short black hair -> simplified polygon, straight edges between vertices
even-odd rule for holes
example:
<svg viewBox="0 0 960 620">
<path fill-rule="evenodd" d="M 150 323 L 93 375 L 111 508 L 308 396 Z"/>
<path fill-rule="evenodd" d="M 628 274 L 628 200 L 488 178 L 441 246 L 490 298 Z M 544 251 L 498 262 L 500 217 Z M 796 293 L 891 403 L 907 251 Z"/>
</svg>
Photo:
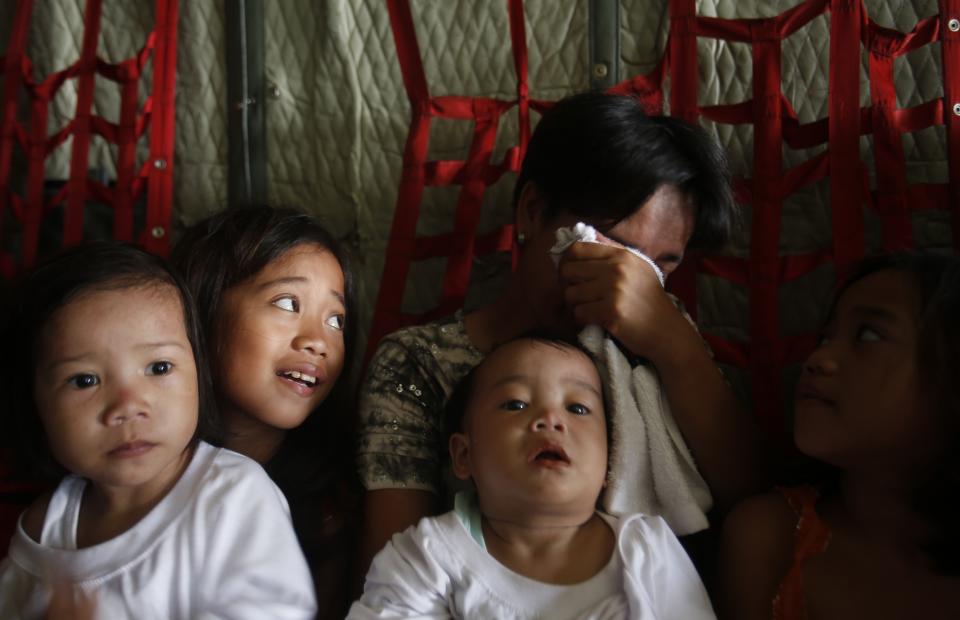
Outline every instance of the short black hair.
<svg viewBox="0 0 960 620">
<path fill-rule="evenodd" d="M 691 198 L 696 208 L 695 227 L 688 245 L 692 248 L 718 249 L 728 241 L 739 210 L 732 196 L 727 158 L 717 141 L 700 128 L 677 118 L 645 114 L 641 101 L 632 96 L 588 92 L 561 99 L 546 112 L 533 133 L 514 189 L 514 208 L 518 203 L 525 186 L 532 181 L 546 201 L 548 216 L 568 212 L 592 223 L 602 230 L 610 228 L 637 211 L 661 186 L 672 185 Z"/>
<path fill-rule="evenodd" d="M 920 311 L 917 322 L 916 361 L 924 392 L 929 395 L 940 428 L 947 438 L 948 447 L 928 468 L 926 475 L 914 491 L 914 507 L 932 525 L 933 533 L 922 546 L 936 569 L 943 574 L 960 575 L 960 534 L 956 527 L 956 516 L 960 510 L 960 257 L 926 251 L 894 253 L 870 257 L 860 262 L 842 284 L 835 297 L 837 301 L 855 283 L 873 274 L 884 271 L 896 271 L 905 274 L 917 289 L 920 303 Z"/>
<path fill-rule="evenodd" d="M 197 368 L 199 409 L 198 424 L 191 445 L 201 438 L 218 434 L 217 413 L 202 332 L 195 304 L 185 283 L 166 261 L 131 245 L 105 241 L 91 241 L 69 249 L 41 263 L 11 290 L 3 315 L 3 339 L 7 349 L 2 361 L 3 375 L 0 379 L 0 391 L 3 395 L 6 435 L 15 466 L 23 476 L 53 478 L 62 476 L 66 471 L 54 460 L 33 397 L 39 338 L 52 315 L 59 309 L 87 293 L 154 286 L 171 286 L 177 293 L 183 309 L 183 320 Z"/>
<path fill-rule="evenodd" d="M 517 336 L 499 344 L 490 351 L 481 362 L 467 373 L 457 384 L 447 400 L 444 410 L 444 418 L 445 428 L 444 439 L 448 442 L 451 435 L 463 431 L 463 421 L 472 397 L 477 373 L 487 360 L 499 349 L 512 343 L 522 340 L 529 340 L 560 349 L 571 349 L 583 354 L 596 365 L 596 361 L 592 353 L 576 340 L 565 335 L 550 331 L 542 330 L 533 330 Z M 601 384 L 601 395 L 603 402 L 608 438 L 608 448 L 610 440 L 610 421 L 607 403 L 606 387 Z M 447 442 L 441 447 L 441 454 L 447 450 Z"/>
<path fill-rule="evenodd" d="M 353 420 L 346 414 L 350 409 L 349 371 L 352 365 L 356 323 L 354 282 L 346 250 L 317 218 L 294 208 L 259 206 L 228 208 L 195 224 L 184 231 L 173 249 L 172 262 L 183 274 L 189 288 L 194 293 L 212 359 L 217 359 L 221 306 L 225 291 L 253 277 L 269 264 L 300 245 L 316 245 L 330 252 L 337 261 L 343 274 L 345 310 L 343 373 L 323 403 L 299 426 L 286 434 L 282 458 L 275 462 L 296 462 L 287 473 L 269 472 L 286 493 L 291 490 L 281 477 L 309 478 L 310 487 L 321 486 L 328 473 L 352 459 Z M 309 473 L 302 465 L 303 459 L 290 459 L 290 448 L 308 453 L 311 466 Z"/>
</svg>

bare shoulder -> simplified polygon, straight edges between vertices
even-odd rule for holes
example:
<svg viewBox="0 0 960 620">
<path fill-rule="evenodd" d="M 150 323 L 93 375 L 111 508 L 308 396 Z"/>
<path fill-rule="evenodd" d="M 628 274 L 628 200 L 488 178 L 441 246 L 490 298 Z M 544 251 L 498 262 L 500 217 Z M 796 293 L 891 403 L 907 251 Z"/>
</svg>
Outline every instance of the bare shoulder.
<svg viewBox="0 0 960 620">
<path fill-rule="evenodd" d="M 724 523 L 721 542 L 719 579 L 720 587 L 718 606 L 722 617 L 737 618 L 769 618 L 772 602 L 783 577 L 789 569 L 793 554 L 794 537 L 798 516 L 779 492 L 747 498 L 733 509 Z"/>
<path fill-rule="evenodd" d="M 768 493 L 748 498 L 739 503 L 730 513 L 724 523 L 723 530 L 723 538 L 732 542 L 739 540 L 750 540 L 759 544 L 767 543 L 764 547 L 775 548 L 782 541 L 787 543 L 786 548 L 792 548 L 792 539 L 799 516 L 780 493 Z"/>
<path fill-rule="evenodd" d="M 24 531 L 29 538 L 36 542 L 40 542 L 43 525 L 49 504 L 52 496 L 52 492 L 48 492 L 41 496 L 30 505 L 23 514 L 21 523 Z"/>
</svg>

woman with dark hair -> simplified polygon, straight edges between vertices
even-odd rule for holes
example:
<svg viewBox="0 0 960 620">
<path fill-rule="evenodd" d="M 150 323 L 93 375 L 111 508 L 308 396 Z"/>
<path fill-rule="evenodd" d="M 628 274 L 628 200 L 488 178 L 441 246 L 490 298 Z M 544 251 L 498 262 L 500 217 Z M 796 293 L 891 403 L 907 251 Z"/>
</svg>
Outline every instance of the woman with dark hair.
<svg viewBox="0 0 960 620">
<path fill-rule="evenodd" d="M 322 617 L 342 617 L 346 609 L 344 580 L 354 541 L 353 516 L 359 501 L 351 465 L 353 428 L 347 380 L 337 380 L 350 367 L 355 329 L 353 280 L 343 248 L 313 217 L 293 209 L 262 207 L 225 210 L 187 229 L 174 248 L 173 259 L 195 297 L 211 356 L 215 392 L 225 428 L 223 445 L 258 460 L 288 498 L 295 529 L 313 573 Z"/>
<path fill-rule="evenodd" d="M 721 510 L 754 489 L 759 481 L 758 448 L 754 426 L 735 398 L 703 342 L 674 297 L 665 293 L 652 267 L 625 248 L 640 251 L 668 276 L 680 263 L 688 247 L 716 248 L 727 241 L 735 216 L 725 158 L 719 146 L 701 130 L 676 119 L 647 116 L 636 99 L 589 92 L 564 99 L 546 113 L 532 136 L 514 194 L 516 240 L 520 259 L 501 294 L 477 310 L 391 334 L 380 343 L 360 393 L 361 432 L 357 465 L 367 493 L 361 565 L 363 569 L 392 534 L 447 506 L 450 480 L 441 466 L 444 403 L 456 383 L 497 345 L 531 329 L 551 329 L 573 335 L 591 323 L 601 326 L 632 360 L 654 365 L 678 427 Z M 557 230 L 582 221 L 596 228 L 608 243 L 573 243 L 556 266 L 550 257 Z"/>
</svg>

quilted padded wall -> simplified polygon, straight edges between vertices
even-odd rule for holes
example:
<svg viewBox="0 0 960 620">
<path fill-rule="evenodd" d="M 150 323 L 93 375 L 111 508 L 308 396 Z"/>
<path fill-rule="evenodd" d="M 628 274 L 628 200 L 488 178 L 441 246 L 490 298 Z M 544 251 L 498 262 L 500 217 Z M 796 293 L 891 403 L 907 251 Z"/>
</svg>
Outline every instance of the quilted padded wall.
<svg viewBox="0 0 960 620">
<path fill-rule="evenodd" d="M 296 204 L 322 217 L 330 229 L 353 248 L 360 289 L 360 327 L 366 335 L 377 297 L 403 170 L 403 156 L 411 115 L 386 0 L 265 1 L 265 60 L 268 95 L 265 101 L 269 202 Z M 222 2 L 181 2 L 178 41 L 174 218 L 185 225 L 227 206 L 227 119 L 224 18 Z M 517 77 L 511 47 L 508 1 L 410 0 L 409 9 L 430 96 L 517 98 Z M 549 101 L 589 87 L 588 4 L 581 0 L 523 0 L 531 100 Z M 828 117 L 830 12 L 823 13 L 781 42 L 781 89 L 802 125 Z M 699 36 L 696 41 L 698 102 L 702 107 L 748 101 L 754 92 L 752 45 Z M 670 0 L 620 0 L 620 81 L 653 73 L 668 50 Z M 27 42 L 37 77 L 59 70 L 78 57 L 81 42 L 84 0 L 37 0 Z M 784 201 L 779 255 L 800 255 L 831 245 L 830 181 L 826 178 L 788 196 Z M 750 312 L 747 288 L 716 276 L 698 275 L 698 318 L 707 333 L 735 341 L 747 341 Z M 780 336 L 804 334 L 816 325 L 835 276 L 829 264 L 779 287 Z M 943 97 L 940 43 L 933 43 L 894 60 L 897 107 L 908 108 Z M 108 61 L 133 55 L 154 23 L 152 3 L 106 2 L 98 51 Z M 946 136 L 942 125 L 902 135 L 906 183 L 945 183 L 948 179 Z M 402 311 L 417 314 L 437 306 L 446 258 L 416 261 L 403 285 Z M 940 10 L 936 0 L 864 0 L 865 13 L 878 25 L 904 32 Z M 427 160 L 463 160 L 470 151 L 474 121 L 435 117 L 429 136 Z M 460 189 L 454 185 L 424 188 L 416 230 L 418 237 L 450 232 Z M 726 19 L 770 18 L 802 4 L 799 0 L 700 0 L 696 15 Z M 753 176 L 754 125 L 715 123 L 701 116 L 701 123 L 721 139 L 739 179 Z M 510 197 L 514 175 L 507 173 L 485 191 L 477 234 L 492 231 L 511 220 Z M 465 303 L 474 307 L 498 287 L 510 259 L 503 253 L 476 258 Z M 931 210 L 910 213 L 914 244 L 921 247 L 949 248 L 952 234 L 948 212 Z M 499 119 L 492 161 L 497 164 L 519 140 L 518 116 L 513 109 Z M 77 88 L 68 82 L 50 105 L 51 134 L 75 114 Z M 97 80 L 93 111 L 116 121 L 120 97 L 114 84 Z M 107 178 L 115 174 L 116 148 L 94 137 L 89 166 Z M 65 179 L 69 173 L 70 141 L 47 158 L 47 179 Z M 751 211 L 747 206 L 742 227 L 726 253 L 741 258 L 751 254 Z M 825 151 L 825 145 L 799 150 L 783 146 L 783 168 L 790 169 Z M 877 188 L 872 135 L 860 139 L 860 153 L 872 190 Z M 870 104 L 869 58 L 862 52 L 859 83 L 860 105 Z M 865 225 L 867 247 L 880 246 L 881 221 L 868 209 Z M 0 42 L 6 42 L 13 2 L 0 5 Z M 745 372 L 728 368 L 743 398 L 749 397 Z M 669 77 L 663 85 L 668 113 L 671 87 Z M 138 164 L 147 157 L 146 145 L 140 144 Z M 150 83 L 149 65 L 142 83 Z"/>
<path fill-rule="evenodd" d="M 359 323 L 365 336 L 376 298 L 399 185 L 403 149 L 409 127 L 409 104 L 396 57 L 396 48 L 385 5 L 382 1 L 332 0 L 320 4 L 309 0 L 266 3 L 266 72 L 271 94 L 266 103 L 269 197 L 271 202 L 297 204 L 321 216 L 334 233 L 352 244 L 360 283 Z M 503 44 L 508 28 L 507 3 L 478 3 L 470 0 L 413 2 L 411 6 L 430 94 L 490 96 L 507 99 L 515 95 L 516 78 L 509 46 Z M 569 0 L 534 0 L 524 3 L 528 24 L 531 96 L 553 100 L 588 86 L 586 3 Z M 458 159 L 466 155 L 472 136 L 472 121 L 435 121 L 428 150 L 430 159 Z M 415 265 L 404 298 L 405 309 L 414 313 L 434 306 L 439 292 L 436 284 L 446 265 L 442 259 Z M 426 188 L 417 234 L 430 235 L 449 230 L 457 192 L 448 188 Z M 468 303 L 474 305 L 494 291 L 510 261 L 503 255 L 477 260 Z M 513 176 L 508 174 L 486 194 L 480 233 L 509 220 Z M 506 116 L 498 133 L 494 160 L 517 141 L 515 117 Z"/>
<path fill-rule="evenodd" d="M 84 1 L 80 0 L 46 1 L 35 2 L 28 34 L 28 55 L 34 64 L 33 76 L 38 79 L 62 70 L 75 61 L 80 53 L 83 30 Z M 102 28 L 98 45 L 98 55 L 109 63 L 134 56 L 145 40 L 153 25 L 152 9 L 146 12 L 132 4 L 107 2 L 102 9 Z M 53 135 L 76 116 L 77 88 L 76 80 L 67 80 L 49 106 L 49 134 Z M 118 122 L 120 107 L 120 91 L 114 83 L 102 79 L 95 81 L 93 112 L 112 122 Z M 90 170 L 112 179 L 116 177 L 116 149 L 95 135 L 91 143 L 89 165 Z M 71 140 L 69 139 L 47 158 L 46 178 L 51 179 L 66 179 L 69 175 Z M 4 47 L 10 22 L 13 18 L 14 2 L 4 3 Z M 140 104 L 145 100 L 151 81 L 149 67 L 141 79 Z M 138 165 L 145 161 L 149 151 L 141 147 L 138 151 Z"/>
</svg>

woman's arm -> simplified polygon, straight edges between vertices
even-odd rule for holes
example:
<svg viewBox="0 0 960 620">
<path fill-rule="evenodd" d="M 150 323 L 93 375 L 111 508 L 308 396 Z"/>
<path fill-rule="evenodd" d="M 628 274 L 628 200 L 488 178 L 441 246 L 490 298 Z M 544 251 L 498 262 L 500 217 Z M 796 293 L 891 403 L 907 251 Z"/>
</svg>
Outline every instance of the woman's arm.
<svg viewBox="0 0 960 620">
<path fill-rule="evenodd" d="M 759 434 L 754 422 L 735 397 L 700 336 L 660 285 L 652 268 L 645 262 L 624 249 L 600 244 L 576 243 L 565 254 L 560 266 L 561 277 L 565 284 L 565 298 L 581 325 L 598 324 L 635 354 L 649 359 L 657 369 L 674 417 L 721 511 L 728 509 L 737 501 L 763 488 L 765 473 Z"/>
</svg>

